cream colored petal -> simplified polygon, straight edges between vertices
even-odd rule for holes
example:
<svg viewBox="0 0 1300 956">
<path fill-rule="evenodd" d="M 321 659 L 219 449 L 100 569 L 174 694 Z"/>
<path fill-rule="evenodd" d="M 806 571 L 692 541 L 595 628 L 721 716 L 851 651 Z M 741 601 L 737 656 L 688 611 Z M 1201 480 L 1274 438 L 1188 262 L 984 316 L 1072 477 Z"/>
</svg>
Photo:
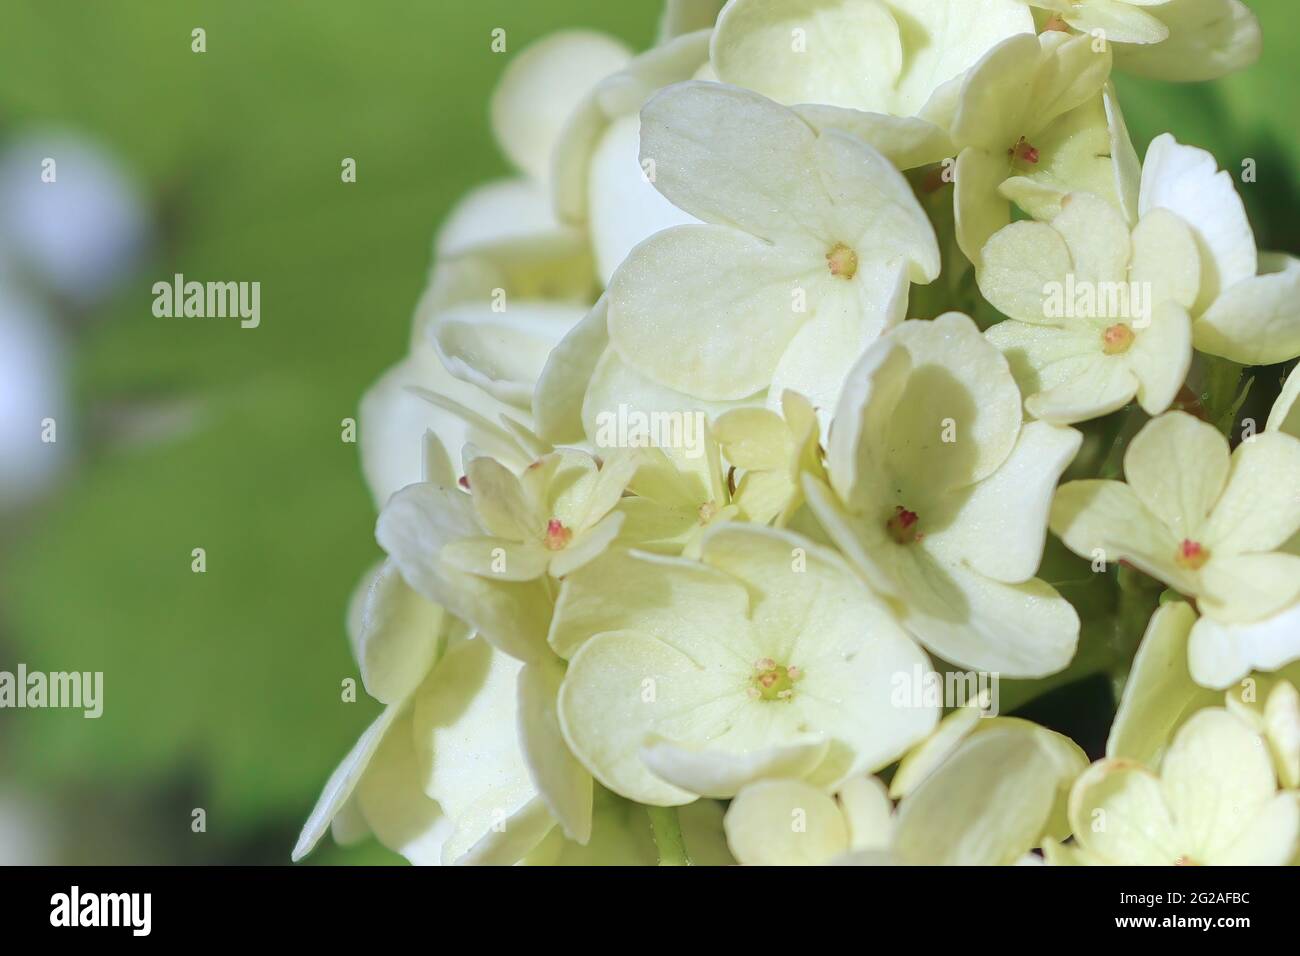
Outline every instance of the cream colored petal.
<svg viewBox="0 0 1300 956">
<path fill-rule="evenodd" d="M 757 780 L 783 778 L 802 779 L 821 763 L 829 747 L 826 740 L 797 742 L 742 752 L 723 751 L 704 746 L 679 745 L 652 735 L 639 751 L 641 758 L 653 773 L 662 779 L 683 789 L 706 797 L 731 798 L 747 785 Z"/>
<path fill-rule="evenodd" d="M 1231 866 L 1283 866 L 1295 864 L 1294 857 L 1300 845 L 1300 802 L 1295 791 L 1279 793 L 1270 799 L 1253 817 L 1231 846 L 1215 849 L 1213 864 Z"/>
<path fill-rule="evenodd" d="M 1270 431 L 1278 431 L 1300 439 L 1300 376 L 1294 368 L 1285 381 L 1267 420 L 1266 429 Z"/>
<path fill-rule="evenodd" d="M 876 776 L 862 775 L 845 782 L 837 793 L 837 799 L 848 826 L 850 847 L 854 850 L 883 849 L 891 844 L 893 825 L 893 807 L 883 783 Z"/>
<path fill-rule="evenodd" d="M 1108 865 L 1173 865 L 1186 854 L 1188 847 L 1165 804 L 1160 778 L 1132 760 L 1107 760 L 1096 763 L 1081 775 L 1072 788 L 1069 804 L 1070 821 L 1076 844 L 1089 855 Z"/>
<path fill-rule="evenodd" d="M 1117 481 L 1081 480 L 1066 483 L 1059 488 L 1054 499 L 1049 522 L 1050 528 L 1074 553 L 1091 561 L 1109 564 L 1125 561 L 1185 593 L 1194 594 L 1198 591 L 1197 580 L 1174 563 L 1180 541 L 1143 503 L 1130 486 Z"/>
<path fill-rule="evenodd" d="M 1168 133 L 1156 137 L 1149 146 L 1143 166 L 1139 212 L 1145 217 L 1153 208 L 1164 208 L 1177 215 L 1192 229 L 1201 253 L 1200 293 L 1192 311 L 1194 316 L 1200 314 L 1225 290 L 1257 273 L 1257 257 L 1254 236 L 1231 175 L 1225 171 L 1219 171 L 1214 157 L 1205 150 L 1180 144 Z"/>
<path fill-rule="evenodd" d="M 906 607 L 904 623 L 920 642 L 941 658 L 970 669 L 1000 673 L 1007 677 L 1040 677 L 1064 669 L 1074 656 L 1079 634 L 1079 618 L 1072 606 L 1051 587 L 1037 577 L 1018 584 L 1006 584 L 960 564 L 941 564 L 927 556 L 917 555 L 913 561 L 899 562 L 900 591 Z"/>
<path fill-rule="evenodd" d="M 568 838 L 586 844 L 592 835 L 593 780 L 569 750 L 560 727 L 557 709 L 557 697 L 564 675 L 564 667 L 557 659 L 527 664 L 518 674 L 518 737 L 532 780 L 554 819 L 559 822 Z"/>
<path fill-rule="evenodd" d="M 1147 765 L 1155 765 L 1185 716 L 1201 707 L 1214 705 L 1217 696 L 1194 683 L 1188 664 L 1188 645 L 1193 626 L 1197 621 L 1195 611 L 1185 602 L 1175 601 L 1160 605 L 1150 619 L 1128 675 L 1106 745 L 1106 757 L 1131 759 Z"/>
<path fill-rule="evenodd" d="M 1217 707 L 1195 713 L 1179 731 L 1161 764 L 1161 787 L 1165 801 L 1196 862 L 1209 862 L 1237 842 L 1249 823 L 1273 795 L 1277 783 L 1265 741 L 1240 719 Z"/>
<path fill-rule="evenodd" d="M 1121 408 L 1132 400 L 1140 388 L 1139 380 L 1127 362 L 1104 356 L 1098 351 L 1087 365 L 1080 362 L 1075 375 L 1043 391 L 1037 392 L 1026 399 L 1025 410 L 1035 417 L 1055 424 L 1072 424 L 1103 416 Z M 1051 369 L 1056 373 L 1065 369 Z"/>
<path fill-rule="evenodd" d="M 1248 6 L 1240 0 L 1174 0 L 1167 4 L 1151 8 L 1150 13 L 1169 28 L 1171 36 L 1163 42 L 1145 45 L 1126 45 L 1117 47 L 1116 62 L 1124 71 L 1155 79 L 1178 82 L 1189 82 L 1215 79 L 1249 66 L 1258 59 L 1262 45 L 1260 25 Z"/>
<path fill-rule="evenodd" d="M 1125 454 L 1124 469 L 1128 483 L 1143 504 L 1164 523 L 1177 540 L 1199 541 L 1204 532 L 1206 522 L 1228 479 L 1230 463 L 1226 438 L 1212 426 L 1184 412 L 1174 411 L 1153 419 L 1135 436 Z"/>
<path fill-rule="evenodd" d="M 874 0 L 734 0 L 722 10 L 711 44 L 711 61 L 721 81 L 747 87 L 786 104 L 815 103 L 889 113 L 892 89 L 903 67 L 904 52 L 899 26 L 887 6 Z"/>
<path fill-rule="evenodd" d="M 1033 578 L 1041 562 L 1051 502 L 1059 478 L 1078 452 L 1083 437 L 1077 431 L 1034 421 L 1024 426 L 1009 457 L 991 476 L 968 489 L 953 493 L 945 504 L 950 511 L 941 519 L 943 526 L 925 537 L 926 547 L 949 562 L 961 562 L 987 576 L 1006 583 L 1019 583 Z"/>
<path fill-rule="evenodd" d="M 817 179 L 806 175 L 813 160 L 812 150 L 817 138 L 812 128 L 792 111 L 750 90 L 694 81 L 671 86 L 657 93 L 642 109 L 641 158 L 643 168 L 652 161 L 654 186 L 678 207 L 707 223 L 730 226 L 765 240 L 811 248 L 823 246 L 830 202 Z"/>
<path fill-rule="evenodd" d="M 1192 676 L 1202 686 L 1223 689 L 1246 677 L 1253 670 L 1274 671 L 1300 658 L 1300 602 L 1257 622 L 1226 624 L 1202 616 L 1193 627 L 1189 647 L 1189 665 Z"/>
<path fill-rule="evenodd" d="M 720 226 L 682 226 L 662 232 L 641 244 L 614 274 L 608 293 L 608 328 L 613 347 L 627 364 L 661 385 L 707 400 L 741 400 L 766 388 L 781 357 L 807 316 L 796 310 L 801 296 L 812 301 L 822 276 L 812 270 L 820 265 L 813 258 L 795 257 L 733 229 Z M 738 352 L 734 346 L 737 335 L 744 336 L 747 348 Z"/>
<path fill-rule="evenodd" d="M 1126 355 L 1129 364 L 1138 381 L 1137 400 L 1144 411 L 1152 415 L 1160 414 L 1169 408 L 1185 381 L 1192 362 L 1192 324 L 1185 310 L 1172 302 L 1163 302 L 1153 307 L 1149 326 L 1141 327 L 1135 322 L 1135 339 Z"/>
<path fill-rule="evenodd" d="M 421 788 L 421 750 L 413 739 L 411 713 L 409 709 L 384 737 L 365 774 L 359 782 L 354 799 L 359 813 L 380 843 L 403 856 L 414 865 L 437 865 L 441 863 L 444 849 L 453 832 L 453 823 Z"/>
<path fill-rule="evenodd" d="M 1284 434 L 1264 432 L 1238 445 L 1231 457 L 1231 468 L 1226 486 L 1217 501 L 1202 533 L 1203 542 L 1214 553 L 1221 551 L 1232 553 L 1266 551 L 1279 548 L 1300 529 L 1300 440 Z"/>
<path fill-rule="evenodd" d="M 728 629 L 747 614 L 748 598 L 742 587 L 722 574 L 694 562 L 675 558 L 616 550 L 565 579 L 557 603 L 549 640 L 556 653 L 569 659 L 591 635 L 636 627 L 639 632 L 666 639 L 688 623 L 703 630 L 718 632 Z"/>
<path fill-rule="evenodd" d="M 502 148 L 514 163 L 535 181 L 544 182 L 549 176 L 552 151 L 566 119 L 590 88 L 605 76 L 623 67 L 630 57 L 630 52 L 619 42 L 602 34 L 589 31 L 561 31 L 532 44 L 511 59 L 492 98 L 490 111 L 493 131 Z"/>
<path fill-rule="evenodd" d="M 1261 275 L 1246 278 L 1225 288 L 1197 320 L 1194 327 L 1196 346 L 1199 350 L 1244 364 L 1263 365 L 1287 361 L 1300 355 L 1300 259 L 1274 254 L 1260 254 Z"/>
<path fill-rule="evenodd" d="M 981 264 L 981 253 L 986 244 L 993 235 L 1010 223 L 1011 214 L 1008 202 L 997 190 L 1010 174 L 1011 170 L 1004 156 L 975 147 L 966 147 L 959 152 L 954 169 L 954 199 L 956 235 L 961 251 L 978 268 Z"/>
<path fill-rule="evenodd" d="M 590 157 L 586 184 L 587 192 L 588 225 L 599 279 L 607 286 L 616 269 L 638 244 L 661 230 L 684 224 L 699 223 L 698 219 L 677 207 L 656 189 L 640 159 L 641 123 L 639 115 L 634 113 L 613 121 L 597 143 Z"/>
<path fill-rule="evenodd" d="M 1086 192 L 1073 192 L 1063 199 L 1061 213 L 1052 220 L 1052 228 L 1061 234 L 1070 252 L 1076 282 L 1095 283 L 1123 281 L 1127 276 L 1131 250 L 1129 229 L 1123 217 L 1117 209 L 1105 200 Z"/>
<path fill-rule="evenodd" d="M 1172 211 L 1158 207 L 1148 211 L 1134 229 L 1132 235 L 1132 255 L 1128 279 L 1149 288 L 1149 304 L 1171 301 L 1186 309 L 1191 309 L 1198 297 L 1201 279 L 1200 257 L 1191 228 Z"/>
<path fill-rule="evenodd" d="M 369 585 L 362 605 L 357 654 L 364 684 L 368 693 L 387 704 L 401 703 L 419 686 L 435 660 L 446 616 L 441 607 L 428 601 L 409 587 L 403 579 L 395 563 L 387 560 Z"/>
<path fill-rule="evenodd" d="M 895 474 L 923 480 L 928 487 L 950 489 L 985 479 L 1005 461 L 1017 441 L 1021 419 L 1020 394 L 1004 358 L 981 334 L 971 319 L 958 313 L 949 313 L 931 321 L 906 321 L 890 333 L 890 338 L 908 349 L 913 370 L 885 436 L 886 461 Z M 945 433 L 952 434 L 955 440 L 944 440 Z"/>
<path fill-rule="evenodd" d="M 334 818 L 348 801 L 384 737 L 402 710 L 401 706 L 389 705 L 366 730 L 327 781 L 320 797 L 304 825 L 291 856 L 295 863 L 312 851 Z"/>
<path fill-rule="evenodd" d="M 890 782 L 889 795 L 896 799 L 906 798 L 922 781 L 946 761 L 973 730 L 981 719 L 982 712 L 977 703 L 963 706 L 952 711 L 943 718 L 933 732 L 902 759 Z"/>
<path fill-rule="evenodd" d="M 745 663 L 730 665 L 716 657 L 699 661 L 661 639 L 637 632 L 607 632 L 587 640 L 572 657 L 559 697 L 560 722 L 571 750 L 601 784 L 631 800 L 657 806 L 673 806 L 691 802 L 697 795 L 661 780 L 640 758 L 640 747 L 662 722 L 701 740 L 733 725 L 729 716 L 743 709 L 746 699 L 740 688 Z M 723 690 L 730 684 L 736 688 L 734 695 Z M 688 638 L 701 632 L 693 626 Z M 736 676 L 727 681 L 733 668 Z M 690 646 L 700 648 L 698 639 Z"/>
<path fill-rule="evenodd" d="M 548 356 L 537 382 L 532 401 L 532 408 L 538 434 L 549 441 L 574 443 L 583 439 L 582 405 L 597 364 L 608 345 L 607 318 L 607 299 L 603 296 L 582 320 L 574 325 Z"/>
<path fill-rule="evenodd" d="M 1011 865 L 1040 842 L 1050 819 L 1059 785 L 1056 762 L 1034 733 L 1021 726 L 1003 726 L 972 735 L 937 770 L 925 778 L 899 806 L 893 850 L 908 865 Z"/>
<path fill-rule="evenodd" d="M 944 127 L 928 120 L 910 116 L 894 116 L 879 112 L 872 112 L 811 103 L 793 107 L 797 113 L 820 133 L 833 129 L 848 134 L 877 150 L 899 170 L 907 170 L 938 162 L 955 154 L 956 150 Z"/>
<path fill-rule="evenodd" d="M 1288 553 L 1274 552 L 1216 556 L 1211 551 L 1211 558 L 1200 572 L 1201 585 L 1200 602 L 1202 613 L 1224 623 L 1256 622 L 1264 620 L 1300 599 L 1300 556 Z"/>
<path fill-rule="evenodd" d="M 799 781 L 789 780 L 766 780 L 747 786 L 730 804 L 723 822 L 729 847 L 739 863 L 751 865 L 821 865 L 849 849 L 849 827 L 834 799 L 817 789 Z"/>
<path fill-rule="evenodd" d="M 1045 223 L 1021 221 L 1010 224 L 993 234 L 983 248 L 981 268 L 977 272 L 980 291 L 990 303 L 1006 315 L 1026 323 L 1043 324 L 1061 317 L 1053 314 L 1052 292 L 1063 297 L 1066 277 L 1073 267 L 1070 251 L 1061 233 Z"/>
</svg>

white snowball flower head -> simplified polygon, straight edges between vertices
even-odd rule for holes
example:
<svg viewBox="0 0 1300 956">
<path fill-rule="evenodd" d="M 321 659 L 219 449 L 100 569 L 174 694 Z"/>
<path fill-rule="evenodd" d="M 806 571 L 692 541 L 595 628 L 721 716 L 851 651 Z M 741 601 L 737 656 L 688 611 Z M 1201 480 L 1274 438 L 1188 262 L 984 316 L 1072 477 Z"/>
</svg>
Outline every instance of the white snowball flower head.
<svg viewBox="0 0 1300 956">
<path fill-rule="evenodd" d="M 1216 428 L 1178 410 L 1151 420 L 1132 441 L 1123 459 L 1127 483 L 1109 480 L 1076 480 L 1060 487 L 1052 508 L 1051 528 L 1071 550 L 1084 557 L 1128 562 L 1197 601 L 1201 613 L 1225 624 L 1250 623 L 1269 617 L 1300 598 L 1300 556 L 1276 550 L 1300 529 L 1300 440 L 1278 432 L 1265 432 L 1241 443 L 1230 455 L 1227 441 Z"/>
<path fill-rule="evenodd" d="M 885 767 L 931 730 L 939 714 L 933 705 L 897 706 L 891 698 L 893 676 L 930 668 L 925 655 L 837 555 L 788 532 L 730 523 L 707 533 L 700 561 L 632 554 L 621 563 L 636 586 L 571 590 L 561 601 L 551 642 L 571 657 L 559 698 L 560 722 L 572 752 L 604 786 L 640 803 L 663 806 L 689 803 L 699 796 L 732 797 L 745 784 L 764 777 L 800 778 L 829 791 L 851 776 Z M 568 614 L 576 614 L 600 629 L 572 650 Z"/>
<path fill-rule="evenodd" d="M 897 603 L 906 626 L 932 651 L 948 661 L 1009 676 L 1037 677 L 1063 669 L 1073 657 L 1080 625 L 1075 611 L 1052 587 L 1035 577 L 1044 547 L 1048 511 L 1057 480 L 1078 450 L 1082 436 L 1074 430 L 1036 421 L 1022 426 L 1021 397 L 1005 360 L 967 316 L 951 313 L 932 321 L 907 321 L 871 347 L 851 373 L 838 406 L 828 448 L 829 487 L 805 478 L 807 497 L 821 522 L 873 589 Z"/>
<path fill-rule="evenodd" d="M 991 328 L 986 335 L 1007 357 L 1026 396 L 1025 410 L 1038 419 L 1067 424 L 1098 417 L 1121 408 L 1136 397 L 1145 411 L 1155 415 L 1169 408 L 1185 379 L 1192 359 L 1192 326 L 1187 311 L 1196 299 L 1200 282 L 1199 254 L 1191 229 L 1175 215 L 1161 208 L 1151 209 L 1130 235 L 1126 221 L 1112 205 L 1086 192 L 1066 196 L 1061 213 L 1049 224 L 1026 221 L 1014 223 L 997 232 L 984 247 L 978 279 L 985 298 L 1012 319 Z"/>
<path fill-rule="evenodd" d="M 771 387 L 776 399 L 786 386 L 815 399 L 836 389 L 849 365 L 868 343 L 903 315 L 908 280 L 928 283 L 939 273 L 939 250 L 933 229 L 903 176 L 872 147 L 834 130 L 820 134 L 790 110 L 752 92 L 718 84 L 692 82 L 669 87 L 651 100 L 642 111 L 642 158 L 663 195 L 707 224 L 667 229 L 639 245 L 615 273 L 607 293 L 610 343 L 624 362 L 658 384 L 706 400 L 741 400 Z"/>
</svg>

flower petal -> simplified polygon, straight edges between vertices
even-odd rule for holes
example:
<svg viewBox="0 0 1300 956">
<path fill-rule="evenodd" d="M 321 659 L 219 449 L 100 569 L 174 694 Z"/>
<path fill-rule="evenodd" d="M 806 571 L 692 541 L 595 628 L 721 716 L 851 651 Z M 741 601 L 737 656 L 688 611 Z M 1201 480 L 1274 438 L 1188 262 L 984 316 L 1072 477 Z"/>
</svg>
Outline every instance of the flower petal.
<svg viewBox="0 0 1300 956">
<path fill-rule="evenodd" d="M 566 119 L 590 88 L 603 77 L 622 68 L 630 57 L 630 52 L 619 42 L 605 35 L 589 31 L 561 31 L 529 45 L 510 61 L 492 97 L 490 112 L 494 135 L 512 162 L 537 182 L 545 182 L 549 178 L 551 154 Z"/>
<path fill-rule="evenodd" d="M 1244 722 L 1221 708 L 1210 708 L 1195 713 L 1180 730 L 1161 764 L 1161 787 L 1166 803 L 1197 862 L 1208 863 L 1236 842 L 1252 818 L 1276 792 L 1275 775 L 1265 741 Z"/>
<path fill-rule="evenodd" d="M 1136 331 L 1134 342 L 1126 354 L 1131 368 L 1138 381 L 1137 399 L 1143 410 L 1152 415 L 1158 415 L 1170 407 L 1186 379 L 1192 363 L 1192 323 L 1185 310 L 1173 302 L 1165 301 L 1154 306 L 1150 319 L 1150 325 L 1144 328 L 1134 323 Z"/>
<path fill-rule="evenodd" d="M 1150 619 L 1130 669 L 1106 745 L 1106 757 L 1131 759 L 1147 765 L 1156 765 L 1164 749 L 1187 714 L 1216 702 L 1218 696 L 1203 689 L 1194 682 L 1188 666 L 1188 640 L 1197 619 L 1194 610 L 1186 602 L 1174 601 L 1160 605 Z"/>
<path fill-rule="evenodd" d="M 672 85 L 656 94 L 642 109 L 641 158 L 643 168 L 651 169 L 654 186 L 679 208 L 707 223 L 734 227 L 761 239 L 823 250 L 830 202 L 817 178 L 807 175 L 814 162 L 812 150 L 817 138 L 812 128 L 794 112 L 748 89 L 694 81 Z"/>
<path fill-rule="evenodd" d="M 369 585 L 362 605 L 357 654 L 364 685 L 368 693 L 387 704 L 400 703 L 416 690 L 433 664 L 438 652 L 440 636 L 447 621 L 443 609 L 427 600 L 410 588 L 403 579 L 395 563 L 390 560 L 384 563 Z"/>
<path fill-rule="evenodd" d="M 1123 70 L 1142 76 L 1174 82 L 1192 82 L 1216 79 L 1249 66 L 1259 58 L 1262 43 L 1260 25 L 1251 10 L 1239 0 L 1176 0 L 1169 3 L 1150 7 L 1150 14 L 1170 28 L 1170 37 L 1159 43 L 1116 47 L 1117 61 Z"/>
<path fill-rule="evenodd" d="M 1291 360 L 1300 354 L 1300 258 L 1275 254 L 1260 254 L 1260 275 L 1246 278 L 1227 287 L 1197 320 L 1194 327 L 1196 346 L 1199 350 L 1244 364 L 1265 365 Z"/>
<path fill-rule="evenodd" d="M 1231 455 L 1231 466 L 1226 486 L 1217 501 L 1203 531 L 1203 541 L 1213 554 L 1217 549 L 1232 553 L 1269 551 L 1279 548 L 1300 529 L 1300 497 L 1296 485 L 1300 470 L 1300 440 L 1285 434 L 1265 431 L 1242 442 Z"/>
<path fill-rule="evenodd" d="M 1230 464 L 1227 441 L 1217 429 L 1180 410 L 1159 416 L 1143 427 L 1133 439 L 1124 456 L 1124 472 L 1130 487 L 1146 507 L 1163 522 L 1177 540 L 1200 541 L 1208 518 L 1227 482 Z"/>
<path fill-rule="evenodd" d="M 1083 480 L 1064 483 L 1056 492 L 1049 521 L 1050 528 L 1075 554 L 1095 562 L 1099 560 L 1107 564 L 1125 561 L 1187 594 L 1195 594 L 1199 590 L 1195 579 L 1174 562 L 1180 541 L 1146 506 L 1130 486 L 1118 481 Z"/>
<path fill-rule="evenodd" d="M 705 797 L 731 798 L 747 785 L 759 780 L 781 778 L 804 778 L 823 760 L 829 747 L 826 740 L 804 741 L 739 752 L 722 751 L 704 746 L 684 746 L 653 736 L 641 748 L 640 757 L 654 773 L 665 781 Z"/>
<path fill-rule="evenodd" d="M 953 493 L 946 503 L 949 512 L 939 517 L 940 529 L 926 535 L 925 546 L 946 562 L 961 562 L 996 580 L 1013 584 L 1033 579 L 1041 561 L 1051 503 L 1058 480 L 1078 452 L 1083 437 L 1078 431 L 1033 421 L 1022 428 L 1016 444 L 1006 461 L 988 478 L 967 489 Z"/>
<path fill-rule="evenodd" d="M 1062 289 L 1073 264 L 1069 248 L 1060 232 L 1043 222 L 1018 221 L 998 230 L 983 247 L 981 266 L 977 273 L 980 291 L 990 303 L 1006 315 L 1025 323 L 1044 324 L 1053 319 L 1048 308 L 1048 297 L 1053 288 Z"/>
<path fill-rule="evenodd" d="M 792 256 L 736 230 L 720 226 L 680 226 L 660 233 L 640 244 L 614 274 L 608 293 L 608 328 L 613 347 L 628 365 L 663 386 L 708 400 L 739 400 L 766 389 L 785 349 L 807 317 L 795 310 L 801 290 L 814 309 L 818 286 L 835 280 L 813 273 L 816 260 Z M 736 335 L 744 336 L 747 348 L 739 351 L 734 347 Z"/>
<path fill-rule="evenodd" d="M 1214 157 L 1205 150 L 1180 144 L 1168 133 L 1156 137 L 1149 146 L 1143 166 L 1139 209 L 1144 218 L 1152 208 L 1165 208 L 1180 217 L 1193 231 L 1202 255 L 1200 292 L 1192 314 L 1201 314 L 1224 290 L 1257 274 L 1257 257 L 1254 236 L 1232 178 L 1226 171 L 1219 171 Z"/>
<path fill-rule="evenodd" d="M 520 670 L 518 677 L 518 734 L 524 758 L 535 786 L 569 839 L 585 844 L 592 837 L 593 780 L 569 750 L 562 735 L 557 710 L 557 697 L 564 675 L 564 667 L 556 660 L 532 662 Z"/>
<path fill-rule="evenodd" d="M 1186 309 L 1192 308 L 1198 296 L 1201 280 L 1200 258 L 1194 235 L 1185 222 L 1169 210 L 1158 207 L 1149 210 L 1142 218 L 1132 232 L 1132 255 L 1128 277 L 1131 282 L 1143 284 L 1150 288 L 1149 301 L 1152 305 L 1170 300 Z"/>
<path fill-rule="evenodd" d="M 1076 842 L 1084 852 L 1109 865 L 1173 865 L 1187 850 L 1164 801 L 1160 779 L 1148 770 L 1132 761 L 1107 759 L 1096 763 L 1082 774 L 1074 784 L 1069 801 L 1070 823 Z"/>
<path fill-rule="evenodd" d="M 741 864 L 779 866 L 824 864 L 850 848 L 848 825 L 835 800 L 816 788 L 797 780 L 764 780 L 747 786 L 732 801 L 724 818 L 728 846 Z"/>
<path fill-rule="evenodd" d="M 747 87 L 785 104 L 818 103 L 863 110 L 891 113 L 893 87 L 902 70 L 904 53 L 899 27 L 887 5 L 869 0 L 799 0 L 796 4 L 779 0 L 732 0 L 721 13 L 711 42 L 711 61 L 721 81 Z"/>
<path fill-rule="evenodd" d="M 1252 670 L 1274 671 L 1300 658 L 1300 602 L 1260 621 L 1249 623 L 1224 624 L 1208 617 L 1201 617 L 1193 627 L 1189 645 L 1189 665 L 1192 676 L 1202 686 L 1220 689 L 1226 688 L 1247 676 Z"/>
</svg>

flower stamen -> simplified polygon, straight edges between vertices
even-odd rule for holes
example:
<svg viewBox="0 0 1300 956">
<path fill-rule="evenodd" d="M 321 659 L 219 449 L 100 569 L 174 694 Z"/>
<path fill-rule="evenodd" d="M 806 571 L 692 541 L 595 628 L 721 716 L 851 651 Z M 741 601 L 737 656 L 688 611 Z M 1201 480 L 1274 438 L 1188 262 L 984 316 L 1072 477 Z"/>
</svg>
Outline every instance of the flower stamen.
<svg viewBox="0 0 1300 956">
<path fill-rule="evenodd" d="M 558 551 L 566 547 L 574 535 L 572 530 L 568 528 L 557 518 L 553 518 L 548 521 L 544 543 L 547 550 Z"/>
<path fill-rule="evenodd" d="M 1105 329 L 1102 336 L 1102 350 L 1107 355 L 1116 355 L 1126 353 L 1135 341 L 1135 334 L 1127 324 L 1117 323 Z"/>
<path fill-rule="evenodd" d="M 858 268 L 859 262 L 855 251 L 843 243 L 838 243 L 826 254 L 829 270 L 832 275 L 848 280 L 853 278 Z"/>
<path fill-rule="evenodd" d="M 897 544 L 908 544 L 918 540 L 921 536 L 918 531 L 919 516 L 915 513 L 901 506 L 896 506 L 894 515 L 886 523 L 886 531 Z"/>
<path fill-rule="evenodd" d="M 1210 554 L 1209 550 L 1199 543 L 1185 538 L 1179 546 L 1175 559 L 1177 565 L 1188 570 L 1199 570 L 1209 560 Z"/>
<path fill-rule="evenodd" d="M 803 676 L 802 670 L 795 666 L 778 665 L 772 658 L 762 658 L 754 663 L 755 675 L 748 693 L 751 699 L 788 701 L 793 698 L 794 686 Z"/>
<path fill-rule="evenodd" d="M 1013 161 L 1031 164 L 1038 164 L 1040 156 L 1038 149 L 1028 142 L 1026 137 L 1022 135 L 1018 140 L 1007 152 Z"/>
</svg>

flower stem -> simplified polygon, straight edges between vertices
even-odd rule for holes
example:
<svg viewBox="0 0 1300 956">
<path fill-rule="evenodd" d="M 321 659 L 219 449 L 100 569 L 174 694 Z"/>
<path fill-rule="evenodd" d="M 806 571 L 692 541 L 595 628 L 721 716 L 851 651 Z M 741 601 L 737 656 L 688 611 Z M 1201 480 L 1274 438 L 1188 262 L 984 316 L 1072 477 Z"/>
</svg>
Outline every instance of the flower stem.
<svg viewBox="0 0 1300 956">
<path fill-rule="evenodd" d="M 654 839 L 659 855 L 659 866 L 690 866 L 692 862 L 688 854 L 682 834 L 676 808 L 647 806 L 646 811 L 650 821 Z"/>
</svg>

